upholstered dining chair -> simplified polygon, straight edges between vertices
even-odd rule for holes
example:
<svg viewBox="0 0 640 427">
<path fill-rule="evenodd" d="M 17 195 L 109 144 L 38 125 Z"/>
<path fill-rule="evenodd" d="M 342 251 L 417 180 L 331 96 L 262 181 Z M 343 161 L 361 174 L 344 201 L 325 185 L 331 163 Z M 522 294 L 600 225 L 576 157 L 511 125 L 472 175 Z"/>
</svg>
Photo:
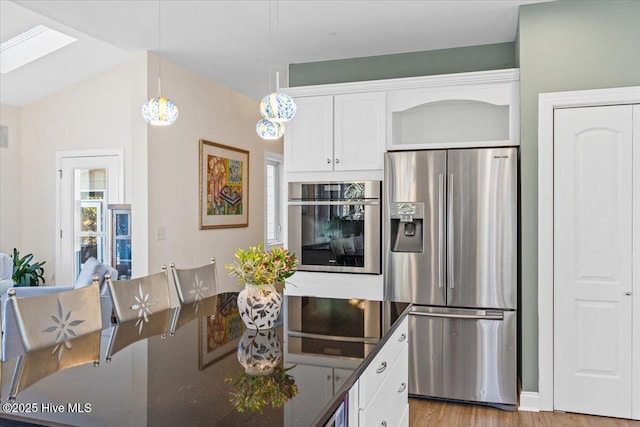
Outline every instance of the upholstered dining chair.
<svg viewBox="0 0 640 427">
<path fill-rule="evenodd" d="M 210 263 L 203 266 L 189 269 L 177 269 L 173 263 L 170 267 L 180 303 L 182 305 L 193 303 L 218 294 L 218 285 L 216 260 L 212 257 Z"/>
<path fill-rule="evenodd" d="M 150 315 L 170 308 L 170 301 L 168 277 L 166 266 L 163 266 L 161 272 L 129 280 L 113 280 L 109 275 L 105 276 L 105 280 L 112 298 L 114 313 L 118 324 L 134 320 L 139 327 L 142 322 L 147 323 Z"/>
<path fill-rule="evenodd" d="M 106 264 L 102 263 L 92 256 L 83 263 L 79 274 L 73 286 L 47 286 L 17 287 L 9 288 L 14 290 L 18 298 L 23 297 L 28 297 L 63 292 L 84 287 L 92 284 L 97 278 L 100 288 L 100 311 L 102 315 L 102 325 L 104 329 L 109 326 L 111 322 L 112 303 L 104 278 L 106 274 L 110 274 L 112 279 L 116 279 L 118 274 L 117 270 Z M 7 312 L 10 310 L 8 306 L 8 294 L 2 292 L 2 306 L 3 310 L 2 329 L 4 331 L 13 326 L 14 321 L 11 316 L 7 316 Z"/>
<path fill-rule="evenodd" d="M 25 352 L 36 350 L 53 345 L 60 345 L 60 352 L 63 352 L 68 340 L 78 336 L 101 330 L 102 326 L 100 308 L 100 296 L 98 280 L 94 280 L 94 284 L 77 289 L 49 294 L 18 298 L 13 289 L 9 289 L 9 303 L 12 309 Z"/>
<path fill-rule="evenodd" d="M 170 265 L 173 279 L 177 292 L 180 306 L 176 308 L 170 331 L 172 336 L 178 328 L 184 324 L 194 319 L 200 315 L 215 314 L 217 306 L 218 282 L 216 260 L 212 257 L 210 263 L 203 266 L 189 269 L 177 269 L 174 263 Z"/>
<path fill-rule="evenodd" d="M 3 357 L 19 355 L 9 397 L 14 397 L 18 389 L 23 388 L 58 370 L 77 365 L 92 362 L 97 366 L 99 362 L 100 344 L 100 335 L 102 328 L 100 305 L 99 281 L 96 279 L 92 285 L 67 291 L 26 297 L 17 297 L 14 288 L 8 291 L 7 309 L 14 322 L 14 328 L 7 328 L 4 335 L 15 334 L 19 335 L 22 346 L 21 351 L 17 351 L 17 339 L 7 336 L 3 337 Z M 13 348 L 6 348 L 8 342 Z"/>
</svg>

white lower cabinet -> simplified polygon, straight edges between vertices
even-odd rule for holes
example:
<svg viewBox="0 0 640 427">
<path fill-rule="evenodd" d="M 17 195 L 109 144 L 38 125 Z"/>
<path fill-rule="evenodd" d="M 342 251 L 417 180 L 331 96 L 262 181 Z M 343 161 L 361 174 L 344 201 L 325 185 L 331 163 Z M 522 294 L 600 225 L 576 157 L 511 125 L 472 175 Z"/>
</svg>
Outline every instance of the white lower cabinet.
<svg viewBox="0 0 640 427">
<path fill-rule="evenodd" d="M 408 427 L 409 425 L 409 407 L 408 402 L 407 405 L 405 407 L 403 416 L 399 425 L 401 427 Z"/>
<path fill-rule="evenodd" d="M 363 427 L 381 426 L 386 427 L 408 426 L 408 342 L 407 317 L 405 317 L 389 339 L 368 366 L 358 380 L 358 426 Z"/>
<path fill-rule="evenodd" d="M 408 389 L 407 385 L 408 371 L 408 349 L 406 345 L 401 354 L 372 399 L 365 408 L 360 410 L 359 424 L 361 427 L 368 426 L 375 426 L 394 427 L 400 425 L 405 410 L 408 404 Z"/>
</svg>

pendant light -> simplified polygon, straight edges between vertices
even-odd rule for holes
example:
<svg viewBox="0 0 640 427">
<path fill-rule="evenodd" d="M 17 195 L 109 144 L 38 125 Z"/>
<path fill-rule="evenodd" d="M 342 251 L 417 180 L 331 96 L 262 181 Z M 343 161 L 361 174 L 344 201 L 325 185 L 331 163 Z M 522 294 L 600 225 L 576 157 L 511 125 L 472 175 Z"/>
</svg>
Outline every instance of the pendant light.
<svg viewBox="0 0 640 427">
<path fill-rule="evenodd" d="M 279 72 L 276 71 L 276 91 L 264 97 L 260 104 L 260 112 L 263 118 L 256 124 L 256 133 L 263 139 L 270 140 L 274 140 L 278 139 L 284 135 L 284 122 L 291 120 L 294 116 L 296 112 L 296 105 L 292 97 L 279 91 Z M 271 74 L 272 62 L 272 42 L 271 38 L 272 32 L 272 25 L 271 21 L 272 9 L 270 0 L 269 5 L 269 75 Z M 276 0 L 276 20 L 278 17 L 278 4 Z M 278 36 L 278 32 L 276 28 L 276 39 Z"/>
<path fill-rule="evenodd" d="M 256 128 L 256 132 L 262 139 L 269 140 L 276 140 L 280 138 L 284 135 L 285 127 L 283 123 L 278 122 L 274 122 L 264 119 L 262 119 L 257 123 Z"/>
<path fill-rule="evenodd" d="M 159 34 L 158 39 L 158 96 L 150 99 L 145 102 L 142 107 L 142 116 L 147 123 L 156 126 L 167 126 L 174 123 L 178 116 L 178 109 L 175 103 L 171 100 L 162 96 L 161 83 L 161 12 L 160 7 L 162 1 L 158 0 L 158 30 Z"/>
<path fill-rule="evenodd" d="M 263 118 L 270 121 L 281 123 L 286 122 L 292 119 L 296 112 L 296 105 L 292 97 L 279 91 L 279 72 L 276 72 L 276 92 L 269 94 L 262 99 L 260 106 L 260 112 Z"/>
</svg>

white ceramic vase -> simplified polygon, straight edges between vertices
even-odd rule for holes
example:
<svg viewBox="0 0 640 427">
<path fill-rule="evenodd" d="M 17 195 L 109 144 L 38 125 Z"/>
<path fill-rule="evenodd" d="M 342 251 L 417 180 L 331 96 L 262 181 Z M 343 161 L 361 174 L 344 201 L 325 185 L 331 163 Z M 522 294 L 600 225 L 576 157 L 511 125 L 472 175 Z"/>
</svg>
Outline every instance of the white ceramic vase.
<svg viewBox="0 0 640 427">
<path fill-rule="evenodd" d="M 273 285 L 265 285 L 259 286 L 251 284 L 246 284 L 243 290 L 239 292 L 237 300 L 238 309 L 242 319 L 248 329 L 268 329 L 273 328 L 280 314 L 282 298 Z"/>
</svg>

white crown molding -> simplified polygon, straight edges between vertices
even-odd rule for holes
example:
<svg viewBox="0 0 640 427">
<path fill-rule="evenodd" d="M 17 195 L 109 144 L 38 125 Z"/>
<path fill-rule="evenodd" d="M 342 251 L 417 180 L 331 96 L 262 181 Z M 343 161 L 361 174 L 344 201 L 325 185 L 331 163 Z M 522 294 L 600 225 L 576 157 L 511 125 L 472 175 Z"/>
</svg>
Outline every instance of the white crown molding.
<svg viewBox="0 0 640 427">
<path fill-rule="evenodd" d="M 295 97 L 325 95 L 333 95 L 359 92 L 380 91 L 411 89 L 418 87 L 438 87 L 471 84 L 506 82 L 519 80 L 520 73 L 518 68 L 460 73 L 415 77 L 364 81 L 344 83 L 281 88 L 281 91 Z"/>
</svg>

